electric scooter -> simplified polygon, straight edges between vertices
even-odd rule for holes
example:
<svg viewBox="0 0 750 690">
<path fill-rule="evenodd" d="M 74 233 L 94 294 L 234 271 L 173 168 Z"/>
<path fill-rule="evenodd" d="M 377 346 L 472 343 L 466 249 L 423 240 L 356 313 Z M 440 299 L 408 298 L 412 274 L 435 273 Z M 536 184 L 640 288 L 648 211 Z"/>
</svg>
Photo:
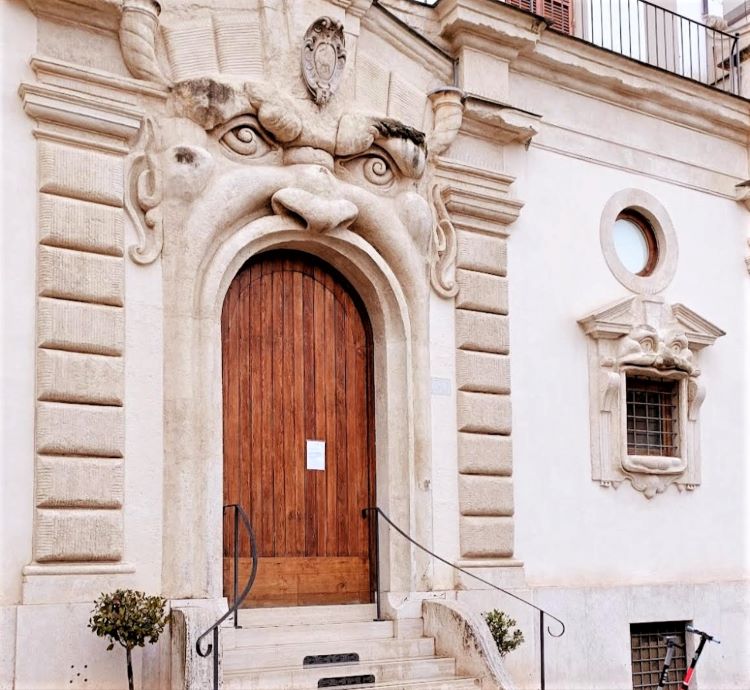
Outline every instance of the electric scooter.
<svg viewBox="0 0 750 690">
<path fill-rule="evenodd" d="M 686 631 L 700 636 L 701 638 L 690 665 L 685 674 L 680 686 L 681 690 L 688 690 L 690 682 L 692 678 L 699 659 L 705 645 L 706 641 L 714 642 L 720 645 L 720 641 L 716 639 L 711 635 L 688 625 Z M 663 668 L 660 676 L 658 688 L 664 688 L 669 670 L 675 653 L 675 647 L 683 648 L 683 645 L 679 644 L 676 636 L 666 636 L 663 638 L 667 644 L 667 652 Z"/>
</svg>

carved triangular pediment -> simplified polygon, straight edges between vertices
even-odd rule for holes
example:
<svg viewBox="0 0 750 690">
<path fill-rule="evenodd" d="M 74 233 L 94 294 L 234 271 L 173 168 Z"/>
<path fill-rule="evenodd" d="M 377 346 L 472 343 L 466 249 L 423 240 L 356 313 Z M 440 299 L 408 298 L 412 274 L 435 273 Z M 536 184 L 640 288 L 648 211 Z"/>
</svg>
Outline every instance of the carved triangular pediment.
<svg viewBox="0 0 750 690">
<path fill-rule="evenodd" d="M 627 333 L 636 326 L 648 325 L 658 329 L 667 326 L 676 326 L 686 335 L 691 350 L 697 350 L 714 343 L 717 338 L 726 335 L 724 331 L 695 312 L 682 304 L 669 305 L 660 297 L 644 297 L 634 296 L 599 309 L 578 320 L 586 334 L 594 338 L 617 338 Z"/>
<path fill-rule="evenodd" d="M 713 344 L 717 338 L 727 333 L 692 310 L 681 304 L 676 304 L 672 306 L 672 312 L 678 324 L 683 328 L 689 342 L 691 349 L 696 350 Z"/>
<path fill-rule="evenodd" d="M 578 320 L 585 333 L 595 338 L 617 338 L 629 332 L 632 328 L 635 314 L 634 303 L 637 298 L 633 297 L 619 301 L 597 310 Z"/>
</svg>

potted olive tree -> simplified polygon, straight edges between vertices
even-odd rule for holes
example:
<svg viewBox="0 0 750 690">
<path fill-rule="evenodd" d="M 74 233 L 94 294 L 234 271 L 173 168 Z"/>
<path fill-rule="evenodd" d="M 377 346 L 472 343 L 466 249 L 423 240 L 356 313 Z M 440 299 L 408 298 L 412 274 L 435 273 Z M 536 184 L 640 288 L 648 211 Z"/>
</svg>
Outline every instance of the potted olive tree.
<svg viewBox="0 0 750 690">
<path fill-rule="evenodd" d="M 111 593 L 104 593 L 95 601 L 88 627 L 100 637 L 105 637 L 109 639 L 108 651 L 113 649 L 116 642 L 126 649 L 127 674 L 129 690 L 134 690 L 131 652 L 135 646 L 144 647 L 147 639 L 149 643 L 155 643 L 163 631 L 167 621 L 165 610 L 166 600 L 159 596 L 148 596 L 143 592 L 127 589 L 119 589 Z"/>
<path fill-rule="evenodd" d="M 495 642 L 501 657 L 505 657 L 509 652 L 514 650 L 524 642 L 524 637 L 522 631 L 515 628 L 517 623 L 515 619 L 509 617 L 504 612 L 497 609 L 494 609 L 482 614 L 485 621 Z"/>
</svg>

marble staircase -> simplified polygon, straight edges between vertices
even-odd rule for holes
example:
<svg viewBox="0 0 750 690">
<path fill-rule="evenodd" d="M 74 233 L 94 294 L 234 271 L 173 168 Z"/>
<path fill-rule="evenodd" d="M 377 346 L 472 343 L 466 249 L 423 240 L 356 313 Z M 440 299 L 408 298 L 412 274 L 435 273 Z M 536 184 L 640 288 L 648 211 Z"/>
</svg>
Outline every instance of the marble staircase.
<svg viewBox="0 0 750 690">
<path fill-rule="evenodd" d="M 461 690 L 480 687 L 475 679 L 459 676 L 456 672 L 455 659 L 436 656 L 434 639 L 423 636 L 422 619 L 403 619 L 396 621 L 375 621 L 375 605 L 346 605 L 279 608 L 243 609 L 240 613 L 240 629 L 228 628 L 222 629 L 224 690 L 292 690 L 325 687 L 401 690 Z"/>
</svg>

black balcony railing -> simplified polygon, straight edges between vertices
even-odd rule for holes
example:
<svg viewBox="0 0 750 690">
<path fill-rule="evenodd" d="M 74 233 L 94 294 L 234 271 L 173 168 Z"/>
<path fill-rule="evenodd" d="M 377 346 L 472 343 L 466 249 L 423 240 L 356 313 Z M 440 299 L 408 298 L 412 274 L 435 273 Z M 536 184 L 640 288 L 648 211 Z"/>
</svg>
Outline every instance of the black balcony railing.
<svg viewBox="0 0 750 690">
<path fill-rule="evenodd" d="M 543 17 L 547 20 L 553 30 L 568 34 L 604 49 L 731 94 L 740 95 L 739 37 L 669 10 L 646 0 L 498 0 Z M 434 7 L 441 0 L 410 0 L 418 4 Z"/>
<path fill-rule="evenodd" d="M 676 13 L 645 0 L 582 0 L 581 14 L 573 24 L 573 35 L 602 48 L 729 93 L 739 95 L 739 52 L 738 37 Z"/>
</svg>

